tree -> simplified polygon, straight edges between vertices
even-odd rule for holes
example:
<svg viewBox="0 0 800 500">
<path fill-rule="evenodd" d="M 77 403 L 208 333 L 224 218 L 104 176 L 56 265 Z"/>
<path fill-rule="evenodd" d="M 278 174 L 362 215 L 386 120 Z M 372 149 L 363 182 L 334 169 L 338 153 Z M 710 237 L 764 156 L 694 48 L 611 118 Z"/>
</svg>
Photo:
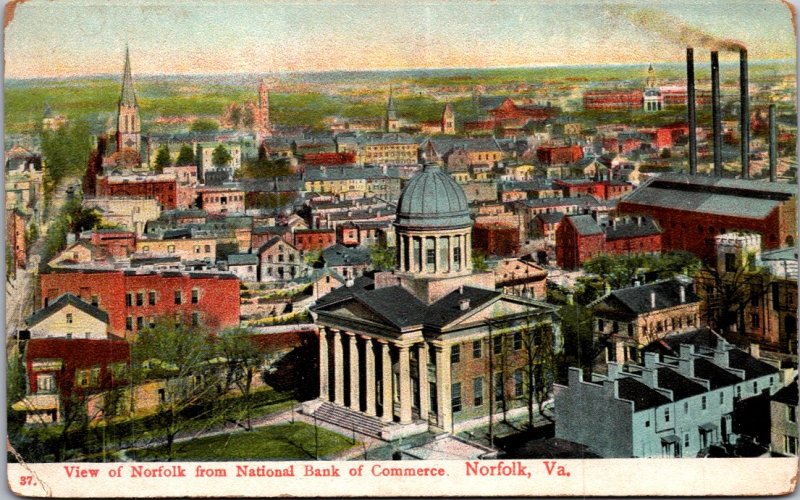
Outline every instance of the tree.
<svg viewBox="0 0 800 500">
<path fill-rule="evenodd" d="M 396 250 L 392 247 L 388 247 L 385 242 L 380 242 L 370 247 L 370 258 L 373 268 L 377 271 L 388 271 L 394 269 L 396 266 Z"/>
<path fill-rule="evenodd" d="M 189 145 L 183 145 L 180 150 L 176 162 L 176 166 L 189 166 L 195 164 L 195 154 L 193 148 Z"/>
<path fill-rule="evenodd" d="M 573 366 L 581 368 L 587 373 L 584 377 L 587 381 L 592 373 L 595 361 L 603 352 L 604 346 L 595 339 L 592 330 L 592 316 L 588 309 L 580 304 L 562 306 L 559 312 L 564 343 L 562 361 L 559 365 L 558 374 L 558 380 L 566 381 L 568 367 Z"/>
<path fill-rule="evenodd" d="M 488 270 L 488 266 L 485 253 L 477 249 L 473 249 L 472 256 L 472 265 L 473 271 L 478 272 L 483 272 Z"/>
<path fill-rule="evenodd" d="M 198 327 L 175 324 L 174 318 L 166 317 L 159 319 L 153 327 L 140 331 L 132 347 L 132 366 L 134 379 L 140 383 L 146 380 L 161 380 L 163 390 L 153 424 L 165 440 L 168 459 L 172 460 L 174 452 L 174 442 L 177 435 L 191 426 L 195 421 L 209 418 L 211 403 L 218 395 L 217 385 L 219 373 L 210 362 L 213 356 L 213 350 L 207 339 L 207 332 Z M 207 425 L 213 424 L 214 418 L 206 420 Z"/>
<path fill-rule="evenodd" d="M 218 167 L 222 167 L 227 165 L 233 158 L 224 144 L 220 144 L 212 151 L 212 162 L 214 166 Z"/>
<path fill-rule="evenodd" d="M 235 329 L 231 331 L 223 333 L 219 338 L 216 346 L 219 354 L 225 361 L 226 369 L 225 388 L 237 388 L 241 396 L 231 405 L 230 410 L 237 424 L 242 425 L 243 420 L 245 430 L 252 430 L 251 419 L 253 405 L 252 388 L 253 382 L 264 362 L 264 355 L 259 351 L 252 338 L 252 334 L 244 330 Z"/>
<path fill-rule="evenodd" d="M 524 395 L 528 410 L 528 427 L 533 429 L 534 404 L 537 405 L 539 413 L 552 421 L 552 416 L 545 415 L 543 406 L 551 391 L 552 383 L 555 379 L 559 358 L 555 341 L 555 335 L 552 323 L 543 321 L 542 318 L 534 318 L 528 317 L 524 328 L 519 331 L 525 362 L 525 373 L 526 379 L 524 384 L 525 390 Z"/>
<path fill-rule="evenodd" d="M 772 279 L 768 268 L 745 265 L 738 265 L 735 270 L 726 271 L 719 269 L 715 266 L 706 266 L 698 276 L 696 290 L 703 298 L 704 313 L 710 326 L 720 333 L 728 335 L 734 334 L 743 335 L 746 329 L 745 320 L 745 311 L 750 304 L 758 303 L 768 293 Z"/>
<path fill-rule="evenodd" d="M 215 132 L 219 130 L 219 124 L 216 120 L 199 118 L 193 121 L 189 131 L 194 132 Z"/>
<path fill-rule="evenodd" d="M 261 149 L 259 149 L 259 158 L 246 161 L 238 173 L 241 178 L 248 179 L 268 179 L 290 175 L 292 172 L 292 168 L 286 160 L 280 160 L 272 161 L 265 155 L 261 157 Z"/>
<path fill-rule="evenodd" d="M 60 183 L 63 178 L 71 176 L 82 176 L 87 165 L 92 149 L 92 137 L 89 125 L 84 121 L 72 121 L 57 130 L 46 130 L 42 132 L 41 144 L 44 166 L 44 182 L 46 191 L 51 192 Z"/>
<path fill-rule="evenodd" d="M 158 150 L 155 160 L 155 169 L 157 173 L 162 173 L 164 168 L 171 166 L 171 161 L 170 154 L 168 146 L 164 143 Z"/>
</svg>

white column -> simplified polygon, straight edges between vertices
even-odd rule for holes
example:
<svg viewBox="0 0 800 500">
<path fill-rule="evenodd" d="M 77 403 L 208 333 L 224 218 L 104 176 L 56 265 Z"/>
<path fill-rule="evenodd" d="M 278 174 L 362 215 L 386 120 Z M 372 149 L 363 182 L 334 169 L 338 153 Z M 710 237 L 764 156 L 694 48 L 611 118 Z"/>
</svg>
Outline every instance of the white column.
<svg viewBox="0 0 800 500">
<path fill-rule="evenodd" d="M 372 339 L 368 337 L 361 337 L 365 340 L 364 356 L 365 354 L 366 402 L 366 408 L 365 412 L 367 415 L 374 416 L 376 415 L 376 401 L 375 394 L 376 390 L 375 377 L 375 358 Z"/>
<path fill-rule="evenodd" d="M 429 398 L 428 375 L 428 348 L 427 344 L 424 340 L 418 347 L 418 366 L 419 372 L 418 376 L 419 384 L 419 402 L 420 418 L 427 423 L 429 412 Z"/>
<path fill-rule="evenodd" d="M 381 417 L 382 420 L 389 422 L 393 420 L 392 382 L 392 366 L 389 345 L 386 341 L 382 340 L 379 343 L 381 347 L 382 365 L 382 403 L 383 411 Z"/>
<path fill-rule="evenodd" d="M 359 385 L 360 381 L 359 374 L 359 359 L 356 335 L 350 332 L 346 332 L 349 338 L 349 350 L 350 400 L 349 408 L 360 411 L 360 402 Z"/>
<path fill-rule="evenodd" d="M 400 424 L 407 424 L 412 422 L 411 380 L 410 371 L 409 346 L 398 345 L 399 363 L 399 378 L 400 420 Z"/>
<path fill-rule="evenodd" d="M 452 412 L 450 368 L 450 362 L 444 351 L 444 346 L 435 346 L 436 379 L 437 393 L 437 409 L 438 421 L 443 430 L 450 432 L 452 427 Z"/>
<path fill-rule="evenodd" d="M 403 235 L 399 235 L 397 238 L 397 245 L 399 250 L 398 257 L 398 268 L 402 271 L 408 271 L 405 267 L 405 262 L 406 262 L 405 258 L 406 244 L 405 245 L 406 237 Z"/>
<path fill-rule="evenodd" d="M 334 366 L 334 402 L 340 405 L 344 405 L 343 362 L 343 356 L 342 339 L 340 330 L 332 330 L 333 334 Z"/>
<path fill-rule="evenodd" d="M 453 236 L 448 236 L 448 266 L 447 268 L 448 272 L 454 272 L 454 267 L 453 263 L 454 255 Z"/>
<path fill-rule="evenodd" d="M 434 257 L 433 272 L 437 274 L 440 270 L 439 253 L 439 237 L 434 235 L 433 239 L 433 243 Z"/>
<path fill-rule="evenodd" d="M 405 271 L 412 272 L 416 272 L 416 256 L 414 244 L 414 236 L 407 236 L 408 241 L 407 243 L 408 247 L 409 263 L 409 267 Z"/>
<path fill-rule="evenodd" d="M 328 353 L 327 332 L 324 327 L 319 329 L 319 371 L 320 369 L 319 377 L 320 391 L 319 395 L 320 399 L 329 400 L 328 362 Z"/>
</svg>

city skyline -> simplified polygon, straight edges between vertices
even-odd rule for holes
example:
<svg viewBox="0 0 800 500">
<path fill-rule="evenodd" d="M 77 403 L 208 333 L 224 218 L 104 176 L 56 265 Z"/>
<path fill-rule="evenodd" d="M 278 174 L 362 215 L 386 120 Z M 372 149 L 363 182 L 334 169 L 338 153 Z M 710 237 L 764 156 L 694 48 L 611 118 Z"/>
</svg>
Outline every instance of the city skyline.
<svg viewBox="0 0 800 500">
<path fill-rule="evenodd" d="M 545 2 L 523 3 L 511 0 L 497 3 L 473 2 L 461 6 L 412 2 L 368 4 L 364 2 L 313 4 L 278 2 L 255 9 L 250 1 L 193 9 L 184 4 L 141 2 L 134 9 L 121 2 L 86 6 L 73 1 L 55 3 L 29 2 L 18 5 L 6 31 L 6 77 L 19 79 L 117 74 L 125 44 L 130 46 L 134 68 L 138 75 L 260 73 L 391 70 L 490 67 L 580 66 L 594 64 L 636 64 L 648 62 L 681 62 L 682 46 L 694 45 L 699 58 L 718 42 L 722 44 L 722 62 L 736 57 L 725 53 L 725 42 L 747 45 L 753 61 L 795 58 L 794 37 L 786 6 L 778 1 L 761 1 L 756 9 L 751 2 L 651 2 L 645 9 L 615 2 L 566 3 L 573 25 L 557 24 Z M 46 37 L 36 36 L 36 28 L 56 21 L 67 25 Z M 745 9 L 751 23 L 736 22 Z M 233 36 L 231 26 L 238 26 Z"/>
</svg>

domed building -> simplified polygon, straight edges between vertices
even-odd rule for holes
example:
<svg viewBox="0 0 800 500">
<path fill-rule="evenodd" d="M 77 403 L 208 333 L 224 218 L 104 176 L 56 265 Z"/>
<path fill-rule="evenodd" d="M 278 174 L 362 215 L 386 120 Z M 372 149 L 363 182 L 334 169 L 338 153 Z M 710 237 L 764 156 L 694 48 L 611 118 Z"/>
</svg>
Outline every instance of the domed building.
<svg viewBox="0 0 800 500">
<path fill-rule="evenodd" d="M 434 429 L 457 433 L 498 412 L 527 412 L 527 400 L 536 388 L 528 385 L 530 369 L 539 377 L 538 362 L 528 363 L 528 353 L 538 353 L 542 342 L 557 350 L 561 344 L 555 308 L 548 304 L 495 291 L 494 274 L 473 272 L 471 238 L 473 224 L 464 190 L 436 165 L 428 164 L 406 184 L 398 203 L 395 223 L 397 262 L 395 270 L 360 278 L 320 298 L 312 309 L 319 327 L 319 399 L 305 403 L 305 411 L 342 426 L 389 440 Z"/>
</svg>

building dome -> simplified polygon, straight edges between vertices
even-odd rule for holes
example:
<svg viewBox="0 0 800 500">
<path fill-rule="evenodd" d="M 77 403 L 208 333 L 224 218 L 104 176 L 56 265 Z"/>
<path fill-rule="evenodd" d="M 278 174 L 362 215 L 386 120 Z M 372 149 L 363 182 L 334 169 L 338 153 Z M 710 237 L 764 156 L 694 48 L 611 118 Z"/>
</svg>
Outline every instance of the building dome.
<svg viewBox="0 0 800 500">
<path fill-rule="evenodd" d="M 433 164 L 426 164 L 421 172 L 414 176 L 405 187 L 399 199 L 397 211 L 397 225 L 423 229 L 432 228 L 456 228 L 472 226 L 468 202 L 464 191 L 449 175 Z"/>
</svg>

